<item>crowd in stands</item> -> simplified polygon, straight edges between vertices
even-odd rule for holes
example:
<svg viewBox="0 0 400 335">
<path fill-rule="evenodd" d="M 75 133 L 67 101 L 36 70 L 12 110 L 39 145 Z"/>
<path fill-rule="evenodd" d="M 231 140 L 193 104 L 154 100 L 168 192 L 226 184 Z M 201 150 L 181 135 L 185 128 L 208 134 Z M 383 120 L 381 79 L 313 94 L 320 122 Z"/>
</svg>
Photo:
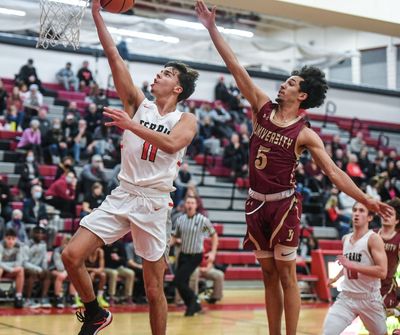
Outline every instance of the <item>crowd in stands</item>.
<svg viewBox="0 0 400 335">
<path fill-rule="evenodd" d="M 64 308 L 65 304 L 75 307 L 82 306 L 75 289 L 68 279 L 60 255 L 71 236 L 65 234 L 58 240 L 61 219 L 79 220 L 96 208 L 118 183 L 117 177 L 120 167 L 120 149 L 121 132 L 117 129 L 105 127 L 101 110 L 110 103 L 105 90 L 99 87 L 86 60 L 75 74 L 69 61 L 54 77 L 61 85 L 60 90 L 84 92 L 87 107 L 83 110 L 75 100 L 69 100 L 65 107 L 61 118 L 48 119 L 48 107 L 44 103 L 44 97 L 55 95 L 39 79 L 31 58 L 16 75 L 13 88 L 7 89 L 0 79 L 0 130 L 21 132 L 16 147 L 19 181 L 12 193 L 6 180 L 7 176 L 0 174 L 0 278 L 15 279 L 15 307 L 50 307 L 50 295 L 54 306 Z M 248 107 L 235 84 L 226 85 L 224 77 L 220 77 L 215 88 L 215 99 L 214 103 L 190 101 L 180 107 L 186 111 L 195 114 L 198 120 L 198 132 L 187 153 L 192 159 L 201 154 L 221 158 L 223 166 L 230 171 L 225 179 L 235 183 L 238 178 L 248 178 L 248 150 L 252 127 Z M 387 155 L 381 150 L 375 151 L 365 143 L 363 132 L 358 132 L 347 145 L 337 134 L 326 146 L 327 151 L 337 165 L 349 174 L 356 183 L 372 197 L 385 201 L 400 196 L 400 155 L 394 150 Z M 137 255 L 129 237 L 97 251 L 86 260 L 100 301 L 103 307 L 116 303 L 144 303 L 145 299 L 141 258 Z M 331 184 L 308 154 L 304 152 L 296 169 L 297 189 L 302 195 L 308 225 L 326 225 L 336 228 L 339 238 L 350 230 L 351 209 L 354 201 Z M 173 196 L 175 207 L 172 214 L 173 225 L 184 211 L 183 201 L 188 195 L 197 198 L 197 211 L 207 217 L 207 212 L 199 195 L 187 164 L 183 164 L 175 184 L 177 190 Z M 192 278 L 193 291 L 198 292 L 198 276 L 215 280 L 216 292 L 221 292 L 223 273 L 218 265 L 203 262 Z M 300 252 L 307 254 L 317 245 L 317 240 L 306 238 Z M 56 171 L 50 180 L 40 172 L 40 165 L 52 165 Z M 152 99 L 148 83 L 144 81 L 142 89 L 148 99 Z M 12 201 L 22 201 L 22 208 L 13 210 Z M 210 303 L 214 303 L 222 298 L 219 293 L 211 296 Z M 378 227 L 379 221 L 375 220 L 373 224 Z"/>
</svg>

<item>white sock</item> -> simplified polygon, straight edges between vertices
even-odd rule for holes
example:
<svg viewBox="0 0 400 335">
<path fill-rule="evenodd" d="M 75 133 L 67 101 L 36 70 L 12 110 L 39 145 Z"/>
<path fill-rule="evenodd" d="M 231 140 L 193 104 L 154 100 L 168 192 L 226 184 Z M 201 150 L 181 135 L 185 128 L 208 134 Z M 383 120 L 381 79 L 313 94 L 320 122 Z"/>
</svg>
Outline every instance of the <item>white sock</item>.
<svg viewBox="0 0 400 335">
<path fill-rule="evenodd" d="M 103 295 L 104 291 L 102 290 L 98 290 L 98 292 L 97 296 L 99 297 L 103 297 Z"/>
</svg>

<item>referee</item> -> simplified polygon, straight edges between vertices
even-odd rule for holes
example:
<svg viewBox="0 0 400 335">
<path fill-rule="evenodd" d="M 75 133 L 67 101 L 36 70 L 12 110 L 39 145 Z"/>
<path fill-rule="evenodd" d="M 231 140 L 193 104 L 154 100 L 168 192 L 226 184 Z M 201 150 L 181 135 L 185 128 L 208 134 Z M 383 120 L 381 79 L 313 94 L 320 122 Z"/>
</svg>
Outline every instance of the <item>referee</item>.
<svg viewBox="0 0 400 335">
<path fill-rule="evenodd" d="M 190 276 L 201 263 L 203 256 L 203 245 L 205 234 L 211 236 L 212 242 L 211 251 L 205 256 L 212 262 L 214 262 L 218 244 L 218 236 L 209 219 L 197 212 L 197 198 L 188 196 L 185 201 L 185 214 L 179 217 L 177 221 L 175 232 L 173 236 L 172 243 L 173 244 L 181 240 L 181 251 L 178 258 L 178 265 L 175 273 L 174 282 L 186 306 L 185 316 L 192 316 L 196 313 L 201 311 L 201 305 L 197 302 L 197 298 L 194 292 L 190 289 L 189 284 Z"/>
</svg>

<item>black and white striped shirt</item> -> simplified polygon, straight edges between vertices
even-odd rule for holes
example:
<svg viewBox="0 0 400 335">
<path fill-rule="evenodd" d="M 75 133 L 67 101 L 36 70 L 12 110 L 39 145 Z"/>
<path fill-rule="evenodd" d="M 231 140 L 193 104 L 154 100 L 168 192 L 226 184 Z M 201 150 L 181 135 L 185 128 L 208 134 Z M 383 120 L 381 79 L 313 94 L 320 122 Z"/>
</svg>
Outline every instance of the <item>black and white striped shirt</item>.
<svg viewBox="0 0 400 335">
<path fill-rule="evenodd" d="M 174 235 L 176 237 L 181 238 L 181 252 L 188 254 L 195 254 L 203 252 L 203 244 L 205 235 L 211 236 L 215 234 L 215 230 L 209 219 L 197 212 L 193 217 L 189 218 L 186 214 L 182 215 L 178 218 Z"/>
</svg>

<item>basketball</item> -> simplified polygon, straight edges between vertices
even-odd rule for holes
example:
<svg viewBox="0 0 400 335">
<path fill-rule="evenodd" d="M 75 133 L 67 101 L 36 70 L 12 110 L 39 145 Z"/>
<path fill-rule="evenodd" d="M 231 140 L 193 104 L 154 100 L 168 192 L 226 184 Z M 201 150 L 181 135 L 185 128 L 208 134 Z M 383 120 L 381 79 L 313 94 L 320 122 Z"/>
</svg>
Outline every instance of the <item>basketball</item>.
<svg viewBox="0 0 400 335">
<path fill-rule="evenodd" d="M 132 8 L 133 8 L 135 1 L 136 0 L 101 0 L 100 3 L 101 3 L 101 7 L 107 11 L 113 13 L 123 13 L 127 11 Z"/>
</svg>

